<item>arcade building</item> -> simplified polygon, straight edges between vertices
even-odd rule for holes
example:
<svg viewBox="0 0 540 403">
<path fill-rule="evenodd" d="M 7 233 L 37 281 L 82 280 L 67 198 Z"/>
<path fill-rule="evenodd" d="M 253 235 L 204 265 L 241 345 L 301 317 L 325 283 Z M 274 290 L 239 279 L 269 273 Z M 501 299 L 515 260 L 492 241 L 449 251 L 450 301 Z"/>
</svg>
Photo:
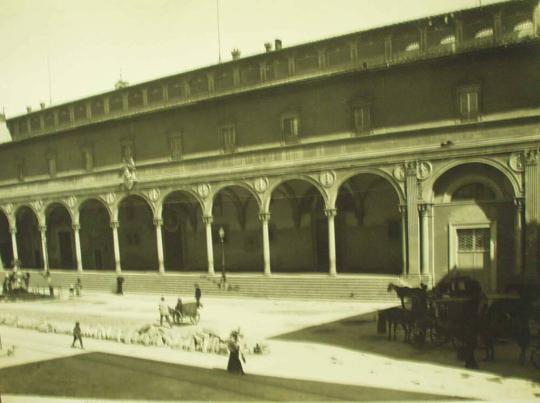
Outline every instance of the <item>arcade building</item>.
<svg viewBox="0 0 540 403">
<path fill-rule="evenodd" d="M 59 283 L 68 283 L 77 277 L 99 289 L 120 274 L 142 289 L 158 284 L 175 286 L 190 278 L 218 279 L 224 270 L 232 283 L 246 281 L 268 287 L 261 294 L 298 293 L 311 282 L 338 294 L 349 286 L 364 287 L 400 278 L 412 284 L 423 281 L 433 285 L 454 268 L 478 279 L 487 291 L 496 292 L 515 281 L 533 281 L 539 279 L 540 155 L 540 1 L 524 0 L 505 2 L 407 22 L 290 47 L 266 44 L 266 52 L 243 58 L 235 51 L 231 61 L 139 84 L 121 86 L 109 92 L 7 118 L 6 123 L 13 140 L 0 145 L 0 266 L 4 271 L 18 261 L 23 270 L 49 270 Z M 295 281 L 295 287 L 286 288 L 287 280 Z M 272 278 L 286 279 L 274 284 Z"/>
</svg>

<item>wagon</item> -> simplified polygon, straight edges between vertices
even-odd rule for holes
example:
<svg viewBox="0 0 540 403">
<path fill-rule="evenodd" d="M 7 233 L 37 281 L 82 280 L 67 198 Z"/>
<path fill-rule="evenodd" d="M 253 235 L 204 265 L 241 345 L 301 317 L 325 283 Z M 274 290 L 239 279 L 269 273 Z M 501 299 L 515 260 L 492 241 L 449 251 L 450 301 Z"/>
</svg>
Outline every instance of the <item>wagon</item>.
<svg viewBox="0 0 540 403">
<path fill-rule="evenodd" d="M 189 319 L 192 324 L 197 324 L 200 319 L 200 313 L 198 312 L 199 308 L 196 302 L 192 302 L 188 303 L 184 303 L 182 306 L 182 311 L 180 314 L 180 323 L 184 323 L 184 319 Z M 169 311 L 174 319 L 174 314 L 175 310 L 169 307 Z"/>
</svg>

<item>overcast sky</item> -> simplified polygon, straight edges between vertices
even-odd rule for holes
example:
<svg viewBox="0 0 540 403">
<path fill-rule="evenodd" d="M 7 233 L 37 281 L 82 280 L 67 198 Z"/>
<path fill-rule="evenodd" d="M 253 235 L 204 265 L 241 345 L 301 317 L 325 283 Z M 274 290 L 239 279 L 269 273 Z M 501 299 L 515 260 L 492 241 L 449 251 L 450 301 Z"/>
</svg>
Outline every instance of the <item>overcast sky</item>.
<svg viewBox="0 0 540 403">
<path fill-rule="evenodd" d="M 52 105 L 113 89 L 121 71 L 124 79 L 133 84 L 218 62 L 217 16 L 217 0 L 0 0 L 0 108 L 4 108 L 8 118 L 24 113 L 28 104 L 38 110 L 40 100 L 49 104 L 48 63 L 50 67 Z M 244 56 L 264 52 L 264 42 L 282 39 L 284 47 L 392 23 L 460 9 L 478 6 L 478 0 L 219 0 L 222 60 L 231 60 L 230 49 L 239 48 Z M 481 0 L 482 4 L 490 4 L 501 0 Z"/>
</svg>

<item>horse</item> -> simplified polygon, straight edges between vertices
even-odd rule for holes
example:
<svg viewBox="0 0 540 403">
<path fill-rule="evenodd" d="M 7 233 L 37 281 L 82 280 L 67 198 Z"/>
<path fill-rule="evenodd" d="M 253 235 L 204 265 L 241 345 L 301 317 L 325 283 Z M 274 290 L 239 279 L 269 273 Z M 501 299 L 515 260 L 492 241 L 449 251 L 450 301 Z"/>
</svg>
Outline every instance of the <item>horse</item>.
<svg viewBox="0 0 540 403">
<path fill-rule="evenodd" d="M 419 296 L 422 297 L 422 294 L 426 292 L 426 287 L 423 283 L 420 288 L 413 288 L 405 286 L 398 286 L 392 283 L 388 283 L 387 292 L 395 291 L 398 297 L 401 301 L 401 305 L 403 309 L 405 309 L 404 298 L 414 298 Z"/>
<path fill-rule="evenodd" d="M 396 340 L 396 330 L 398 325 L 401 325 L 404 331 L 404 342 L 410 341 L 410 332 L 413 319 L 411 311 L 397 307 L 393 307 L 384 310 L 378 311 L 378 323 L 377 325 L 378 333 L 386 333 L 386 324 L 388 321 L 388 339 L 392 340 L 392 326 L 393 328 L 393 339 Z"/>
</svg>

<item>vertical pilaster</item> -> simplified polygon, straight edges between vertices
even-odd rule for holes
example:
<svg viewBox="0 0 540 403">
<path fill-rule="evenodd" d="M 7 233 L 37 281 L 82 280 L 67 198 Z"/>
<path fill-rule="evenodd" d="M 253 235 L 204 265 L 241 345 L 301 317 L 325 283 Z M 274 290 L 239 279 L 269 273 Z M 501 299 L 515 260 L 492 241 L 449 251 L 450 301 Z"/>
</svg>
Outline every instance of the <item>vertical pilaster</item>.
<svg viewBox="0 0 540 403">
<path fill-rule="evenodd" d="M 408 263 L 407 244 L 407 209 L 406 205 L 399 205 L 399 211 L 401 216 L 402 244 L 402 275 L 406 275 L 408 271 L 407 267 Z"/>
<path fill-rule="evenodd" d="M 77 264 L 77 271 L 82 272 L 83 269 L 82 264 L 81 244 L 80 243 L 80 224 L 75 224 L 72 226 L 74 235 L 75 243 L 76 262 Z"/>
<path fill-rule="evenodd" d="M 39 229 L 40 231 L 41 239 L 41 243 L 43 260 L 44 270 L 47 271 L 49 270 L 48 254 L 47 247 L 47 240 L 46 236 L 47 228 L 45 225 L 40 225 Z"/>
<path fill-rule="evenodd" d="M 429 267 L 429 246 L 430 242 L 429 233 L 429 220 L 428 220 L 431 208 L 430 204 L 425 203 L 418 205 L 418 210 L 420 214 L 421 232 L 421 273 L 427 276 L 430 272 Z"/>
<path fill-rule="evenodd" d="M 16 236 L 17 230 L 15 226 L 11 227 L 10 228 L 11 237 L 12 241 L 12 245 L 14 265 L 15 266 L 17 261 L 19 260 L 18 254 L 17 237 Z"/>
<path fill-rule="evenodd" d="M 418 192 L 417 179 L 417 166 L 416 162 L 408 162 L 405 167 L 406 182 L 407 214 L 407 235 L 408 263 L 409 275 L 420 275 L 419 236 L 418 214 L 417 205 Z"/>
<path fill-rule="evenodd" d="M 158 270 L 160 274 L 164 274 L 165 273 L 164 262 L 163 245 L 162 238 L 162 226 L 163 220 L 161 219 L 154 219 L 154 223 L 156 230 L 157 249 L 158 261 Z"/>
<path fill-rule="evenodd" d="M 532 275 L 538 266 L 538 236 L 539 214 L 539 205 L 540 199 L 538 182 L 539 178 L 538 171 L 538 154 L 536 150 L 532 150 L 525 153 L 525 209 L 526 231 L 526 258 L 525 271 Z"/>
<path fill-rule="evenodd" d="M 269 234 L 269 225 L 268 227 L 270 217 L 270 213 L 260 213 L 259 218 L 262 224 L 263 247 L 264 269 L 264 275 L 271 275 L 270 253 Z"/>
<path fill-rule="evenodd" d="M 329 246 L 328 244 L 329 250 L 329 274 L 333 276 L 337 275 L 336 264 L 336 259 L 335 236 L 335 230 L 334 219 L 337 213 L 337 209 L 325 209 L 325 214 L 328 219 L 328 240 Z"/>
<path fill-rule="evenodd" d="M 115 265 L 115 269 L 117 273 L 121 273 L 122 272 L 121 267 L 121 261 L 119 244 L 118 233 L 119 222 L 117 221 L 112 221 L 111 223 L 111 227 L 113 234 L 113 243 L 114 253 Z"/>
<path fill-rule="evenodd" d="M 514 264 L 515 262 L 514 272 L 517 274 L 521 274 L 523 271 L 523 218 L 524 201 L 523 198 L 515 198 L 514 201 L 515 208 L 514 229 L 514 243 L 515 257 Z"/>
<path fill-rule="evenodd" d="M 214 258 L 213 251 L 212 232 L 212 228 L 213 216 L 203 216 L 203 221 L 206 227 L 206 240 L 207 248 L 208 270 L 208 275 L 214 275 Z"/>
</svg>

